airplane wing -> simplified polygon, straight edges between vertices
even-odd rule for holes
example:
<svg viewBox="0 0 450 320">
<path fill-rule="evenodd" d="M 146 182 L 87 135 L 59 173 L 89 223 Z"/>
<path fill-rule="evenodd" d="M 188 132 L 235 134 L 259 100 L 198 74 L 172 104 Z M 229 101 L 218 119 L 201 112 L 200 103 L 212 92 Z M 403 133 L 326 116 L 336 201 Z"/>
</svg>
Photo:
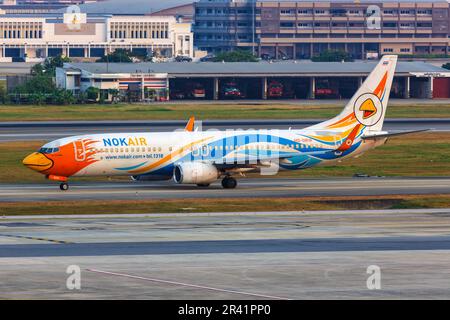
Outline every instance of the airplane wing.
<svg viewBox="0 0 450 320">
<path fill-rule="evenodd" d="M 395 136 L 405 135 L 410 134 L 424 132 L 431 130 L 429 129 L 423 129 L 421 130 L 407 131 L 399 132 L 395 132 L 391 133 L 387 132 L 380 132 L 376 134 L 371 134 L 365 135 L 361 137 L 364 140 L 376 140 L 382 138 L 387 138 Z"/>
<path fill-rule="evenodd" d="M 328 151 L 312 152 L 269 152 L 271 153 L 262 152 L 259 154 L 234 154 L 228 155 L 219 159 L 215 159 L 211 163 L 217 166 L 224 165 L 231 165 L 237 167 L 241 165 L 255 164 L 259 162 L 279 160 L 286 160 L 297 156 L 312 155 L 322 155 L 333 150 L 326 150 Z"/>
</svg>

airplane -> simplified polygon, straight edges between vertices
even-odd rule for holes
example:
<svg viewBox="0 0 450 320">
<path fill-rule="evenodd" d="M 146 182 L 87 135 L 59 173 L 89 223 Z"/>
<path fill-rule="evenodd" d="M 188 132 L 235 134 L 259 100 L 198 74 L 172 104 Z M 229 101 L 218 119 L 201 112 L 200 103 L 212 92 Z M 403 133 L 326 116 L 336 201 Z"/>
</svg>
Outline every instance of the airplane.
<svg viewBox="0 0 450 320">
<path fill-rule="evenodd" d="M 200 131 L 195 129 L 195 118 L 191 117 L 184 131 L 145 133 L 120 133 L 83 135 L 59 139 L 46 144 L 38 151 L 26 157 L 22 162 L 25 166 L 44 175 L 49 180 L 60 182 L 60 189 L 64 191 L 69 189 L 68 181 L 69 177 L 94 176 L 129 176 L 134 180 L 153 181 L 173 179 L 176 184 L 189 184 L 206 187 L 220 179 L 223 189 L 235 189 L 238 183 L 234 176 L 252 172 L 287 170 L 301 170 L 320 165 L 333 165 L 342 160 L 351 157 L 356 157 L 369 150 L 384 144 L 391 136 L 422 131 L 414 131 L 391 133 L 382 130 L 392 83 L 397 63 L 397 55 L 384 55 L 338 116 L 307 128 L 298 130 L 264 130 Z"/>
</svg>

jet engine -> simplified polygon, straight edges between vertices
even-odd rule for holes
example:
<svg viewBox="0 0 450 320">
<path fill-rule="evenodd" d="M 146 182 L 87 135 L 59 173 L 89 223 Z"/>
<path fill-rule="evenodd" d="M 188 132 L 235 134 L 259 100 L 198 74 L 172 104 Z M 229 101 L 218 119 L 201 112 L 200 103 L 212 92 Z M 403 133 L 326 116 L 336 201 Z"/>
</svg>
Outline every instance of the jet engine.
<svg viewBox="0 0 450 320">
<path fill-rule="evenodd" d="M 174 181 L 179 184 L 203 184 L 207 185 L 217 180 L 220 176 L 220 172 L 214 165 L 200 162 L 187 162 L 185 163 L 181 163 L 175 166 L 173 176 Z"/>
</svg>

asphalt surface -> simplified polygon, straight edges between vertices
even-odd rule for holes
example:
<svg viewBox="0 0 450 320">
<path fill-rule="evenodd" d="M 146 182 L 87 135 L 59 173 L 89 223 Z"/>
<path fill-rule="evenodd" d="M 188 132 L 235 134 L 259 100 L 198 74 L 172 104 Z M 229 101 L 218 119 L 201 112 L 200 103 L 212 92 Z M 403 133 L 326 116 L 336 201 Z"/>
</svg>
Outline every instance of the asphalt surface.
<svg viewBox="0 0 450 320">
<path fill-rule="evenodd" d="M 65 243 L 65 245 L 57 246 L 50 244 L 0 245 L 0 257 L 57 257 L 80 256 L 108 256 L 184 254 L 219 254 L 227 253 L 231 254 L 303 252 L 376 251 L 421 250 L 450 250 L 450 236 L 438 236 L 436 237 L 405 237 L 363 238 L 359 239 L 347 238 L 289 239 L 245 240 L 197 241 L 114 242 L 102 243 Z M 0 235 L 6 237 L 11 235 Z"/>
<path fill-rule="evenodd" d="M 112 199 L 133 200 L 158 199 L 233 198 L 247 197 L 251 198 L 272 197 L 276 198 L 289 197 L 320 196 L 368 196 L 400 194 L 450 194 L 450 178 L 338 178 L 316 179 L 288 178 L 263 178 L 253 179 L 243 178 L 238 180 L 238 188 L 232 190 L 221 188 L 219 181 L 208 188 L 200 188 L 189 185 L 178 185 L 171 181 L 163 182 L 75 182 L 71 184 L 69 192 L 60 191 L 57 183 L 29 184 L 0 184 L 0 202 L 17 201 L 88 200 L 108 200 Z"/>
<path fill-rule="evenodd" d="M 450 209 L 420 209 L 416 210 L 387 210 L 256 213 L 159 215 L 60 217 L 17 217 L 0 219 L 0 299 L 276 299 L 450 299 L 449 267 L 450 259 Z M 81 271 L 81 290 L 73 290 L 66 288 L 68 266 L 78 266 Z M 368 290 L 367 281 L 374 267 L 378 267 L 381 273 L 381 289 Z"/>
<path fill-rule="evenodd" d="M 108 133 L 115 132 L 119 133 L 128 132 L 168 132 L 184 128 L 186 121 L 66 121 L 62 122 L 54 121 L 48 122 L 0 122 L 0 142 L 11 141 L 34 140 L 54 140 L 63 137 L 85 134 L 104 133 Z M 215 129 L 221 130 L 230 129 L 299 129 L 307 127 L 323 121 L 318 119 L 306 119 L 304 120 L 219 120 L 197 121 L 196 125 L 201 126 L 202 130 Z M 450 119 L 386 119 L 384 127 L 384 130 L 395 132 L 402 131 L 431 129 L 435 131 L 444 132 L 450 132 Z"/>
</svg>

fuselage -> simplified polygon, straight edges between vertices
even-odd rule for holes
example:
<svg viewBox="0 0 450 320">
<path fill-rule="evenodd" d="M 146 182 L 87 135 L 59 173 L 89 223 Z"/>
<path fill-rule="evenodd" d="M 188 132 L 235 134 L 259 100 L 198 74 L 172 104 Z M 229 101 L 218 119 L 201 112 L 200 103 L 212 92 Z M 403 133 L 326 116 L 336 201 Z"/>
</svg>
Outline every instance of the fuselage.
<svg viewBox="0 0 450 320">
<path fill-rule="evenodd" d="M 175 164 L 186 162 L 195 162 L 212 163 L 225 167 L 237 163 L 247 171 L 255 170 L 267 164 L 276 155 L 290 154 L 288 160 L 280 160 L 276 164 L 280 170 L 296 170 L 309 168 L 318 165 L 330 164 L 345 157 L 357 155 L 376 146 L 373 142 L 364 141 L 361 137 L 365 131 L 363 127 L 350 147 L 342 152 L 335 152 L 349 133 L 340 131 L 318 132 L 311 130 L 246 130 L 187 132 L 129 133 L 84 135 L 55 140 L 45 145 L 37 152 L 27 157 L 23 162 L 26 166 L 45 175 L 51 179 L 63 181 L 71 176 L 129 176 L 145 180 L 166 180 L 172 177 Z"/>
</svg>

